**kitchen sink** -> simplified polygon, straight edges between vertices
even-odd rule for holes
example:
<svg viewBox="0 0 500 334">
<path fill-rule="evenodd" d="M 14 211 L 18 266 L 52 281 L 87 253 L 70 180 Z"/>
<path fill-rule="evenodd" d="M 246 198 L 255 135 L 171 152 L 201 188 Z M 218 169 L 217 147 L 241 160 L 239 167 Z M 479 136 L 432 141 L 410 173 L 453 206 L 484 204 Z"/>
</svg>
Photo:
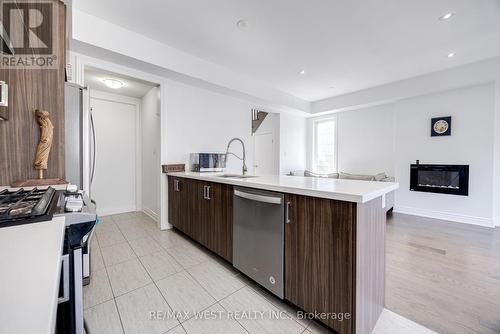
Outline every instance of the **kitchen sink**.
<svg viewBox="0 0 500 334">
<path fill-rule="evenodd" d="M 225 178 L 237 178 L 242 179 L 258 177 L 254 175 L 250 175 L 232 174 L 220 174 L 222 175 L 217 175 L 218 177 Z"/>
</svg>

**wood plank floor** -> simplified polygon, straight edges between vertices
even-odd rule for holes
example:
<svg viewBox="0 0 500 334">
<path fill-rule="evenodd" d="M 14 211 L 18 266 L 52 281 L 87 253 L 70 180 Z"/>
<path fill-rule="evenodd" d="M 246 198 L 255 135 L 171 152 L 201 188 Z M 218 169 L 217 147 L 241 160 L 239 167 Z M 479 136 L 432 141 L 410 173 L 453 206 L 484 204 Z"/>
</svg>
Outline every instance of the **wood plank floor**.
<svg viewBox="0 0 500 334">
<path fill-rule="evenodd" d="M 500 228 L 492 229 L 413 216 L 394 214 L 388 218 L 387 231 L 386 262 L 386 307 L 392 311 L 440 333 L 476 333 L 495 334 L 500 333 Z"/>
</svg>

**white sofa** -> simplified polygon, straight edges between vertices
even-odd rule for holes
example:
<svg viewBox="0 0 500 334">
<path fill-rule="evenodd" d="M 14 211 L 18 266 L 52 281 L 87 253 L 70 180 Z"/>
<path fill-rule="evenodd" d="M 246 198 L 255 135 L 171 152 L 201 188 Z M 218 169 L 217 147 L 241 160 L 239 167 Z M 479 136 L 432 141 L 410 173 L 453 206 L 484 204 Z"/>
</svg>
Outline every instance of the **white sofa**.
<svg viewBox="0 0 500 334">
<path fill-rule="evenodd" d="M 289 176 L 296 176 L 317 177 L 339 179 L 347 179 L 368 181 L 385 182 L 394 182 L 396 178 L 385 175 L 387 173 L 379 173 L 374 175 L 354 174 L 346 173 L 342 172 L 338 173 L 322 174 L 314 173 L 310 171 L 306 170 L 300 170 L 298 171 L 290 171 Z M 395 201 L 395 191 L 386 194 L 386 212 L 392 211 Z"/>
</svg>

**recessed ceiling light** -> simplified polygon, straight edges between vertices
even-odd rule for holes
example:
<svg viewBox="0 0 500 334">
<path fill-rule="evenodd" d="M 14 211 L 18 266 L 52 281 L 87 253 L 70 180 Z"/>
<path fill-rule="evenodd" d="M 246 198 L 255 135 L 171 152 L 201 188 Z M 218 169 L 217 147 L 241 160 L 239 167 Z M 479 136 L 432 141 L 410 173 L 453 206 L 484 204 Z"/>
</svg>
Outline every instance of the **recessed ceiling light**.
<svg viewBox="0 0 500 334">
<path fill-rule="evenodd" d="M 440 20 L 447 20 L 453 17 L 455 14 L 451 12 L 447 13 L 439 17 Z"/>
<path fill-rule="evenodd" d="M 299 74 L 304 75 L 305 74 L 305 70 L 304 69 L 300 71 Z"/>
<path fill-rule="evenodd" d="M 453 58 L 455 55 L 455 53 L 451 52 L 449 53 L 448 53 L 447 57 L 449 58 Z"/>
<path fill-rule="evenodd" d="M 237 20 L 236 26 L 237 24 L 238 29 L 243 30 L 245 30 L 248 26 L 248 22 L 246 20 L 242 19 L 238 21 Z"/>
<path fill-rule="evenodd" d="M 102 80 L 105 85 L 113 89 L 118 89 L 124 86 L 125 85 L 123 82 L 116 79 L 113 79 L 107 78 Z"/>
</svg>

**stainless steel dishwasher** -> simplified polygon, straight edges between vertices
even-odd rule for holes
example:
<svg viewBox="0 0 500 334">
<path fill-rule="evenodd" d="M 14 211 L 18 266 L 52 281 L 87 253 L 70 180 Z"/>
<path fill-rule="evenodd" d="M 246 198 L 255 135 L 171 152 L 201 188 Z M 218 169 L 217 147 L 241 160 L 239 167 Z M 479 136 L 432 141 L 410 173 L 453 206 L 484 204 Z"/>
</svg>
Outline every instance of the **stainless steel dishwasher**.
<svg viewBox="0 0 500 334">
<path fill-rule="evenodd" d="M 280 298 L 284 297 L 284 195 L 280 193 L 239 187 L 235 187 L 233 199 L 234 208 L 233 245 L 233 266 L 248 276 Z"/>
</svg>

